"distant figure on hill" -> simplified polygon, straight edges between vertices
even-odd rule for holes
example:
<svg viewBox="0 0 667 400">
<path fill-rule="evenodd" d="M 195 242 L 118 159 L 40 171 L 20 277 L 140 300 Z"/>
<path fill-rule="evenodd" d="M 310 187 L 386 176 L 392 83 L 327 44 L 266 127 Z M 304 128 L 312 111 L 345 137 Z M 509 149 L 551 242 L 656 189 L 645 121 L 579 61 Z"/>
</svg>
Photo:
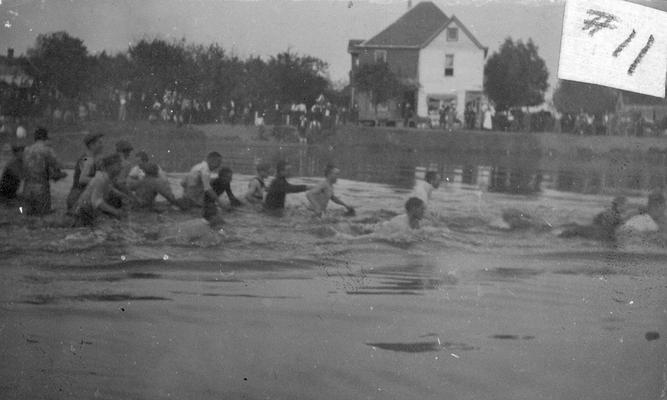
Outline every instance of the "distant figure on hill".
<svg viewBox="0 0 667 400">
<path fill-rule="evenodd" d="M 25 203 L 27 215 L 44 215 L 52 212 L 51 205 L 50 180 L 57 181 L 67 176 L 62 170 L 62 166 L 56 158 L 55 153 L 48 143 L 48 131 L 43 128 L 38 128 L 34 134 L 35 143 L 25 148 L 23 156 L 24 175 L 23 200 Z"/>
</svg>

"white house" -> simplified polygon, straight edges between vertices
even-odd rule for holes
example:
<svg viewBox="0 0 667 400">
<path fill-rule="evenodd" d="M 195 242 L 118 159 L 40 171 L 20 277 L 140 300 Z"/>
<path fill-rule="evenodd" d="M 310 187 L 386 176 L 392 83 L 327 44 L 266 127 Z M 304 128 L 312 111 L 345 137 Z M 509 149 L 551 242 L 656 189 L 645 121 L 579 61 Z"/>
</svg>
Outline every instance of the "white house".
<svg viewBox="0 0 667 400">
<path fill-rule="evenodd" d="M 416 111 L 417 116 L 437 119 L 438 109 L 442 103 L 455 103 L 458 118 L 462 120 L 466 104 L 471 102 L 477 106 L 482 102 L 483 88 L 484 65 L 488 49 L 482 45 L 456 16 L 447 17 L 433 2 L 425 1 L 417 4 L 384 30 L 368 40 L 350 40 L 348 50 L 352 58 L 351 84 L 354 88 L 353 76 L 356 68 L 367 63 L 387 62 L 392 70 L 405 81 L 416 83 L 418 87 L 416 91 L 405 94 L 404 98 L 392 104 L 386 105 L 387 119 L 399 120 L 402 112 L 402 107 L 407 103 Z M 361 117 L 368 108 L 369 97 L 353 90 L 352 101 L 358 105 Z"/>
</svg>

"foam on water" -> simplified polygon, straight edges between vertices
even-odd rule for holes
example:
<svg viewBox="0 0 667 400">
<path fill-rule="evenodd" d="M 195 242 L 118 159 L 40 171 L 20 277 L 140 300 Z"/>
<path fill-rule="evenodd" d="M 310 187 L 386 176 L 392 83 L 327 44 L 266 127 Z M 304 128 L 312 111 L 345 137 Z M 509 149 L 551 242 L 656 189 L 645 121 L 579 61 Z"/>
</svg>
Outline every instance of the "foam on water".
<svg viewBox="0 0 667 400">
<path fill-rule="evenodd" d="M 105 259 L 131 253 L 136 258 L 159 258 L 166 253 L 172 258 L 185 260 L 199 257 L 242 260 L 258 254 L 263 259 L 280 260 L 295 254 L 316 261 L 334 253 L 353 252 L 370 261 L 383 255 L 408 253 L 417 256 L 447 253 L 452 251 L 513 254 L 609 250 L 615 248 L 633 252 L 667 253 L 665 236 L 658 234 L 626 238 L 614 245 L 583 239 L 559 239 L 551 229 L 570 222 L 587 223 L 610 202 L 607 196 L 581 195 L 547 191 L 539 196 L 519 196 L 485 192 L 477 187 L 450 183 L 435 191 L 422 228 L 397 232 L 385 232 L 375 227 L 403 212 L 407 192 L 387 185 L 340 180 L 335 193 L 357 209 L 356 217 L 345 216 L 344 209 L 333 204 L 324 218 L 315 218 L 307 208 L 304 194 L 288 195 L 285 216 L 278 218 L 267 215 L 247 206 L 222 215 L 226 222 L 222 231 L 210 228 L 195 211 L 183 214 L 172 209 L 161 214 L 147 213 L 134 213 L 125 221 L 103 221 L 96 229 L 59 227 L 53 216 L 44 221 L 23 217 L 8 209 L 3 210 L 2 251 L 25 259 L 38 254 L 57 253 L 59 258 L 68 258 L 68 254 L 89 253 L 91 257 Z M 514 230 L 497 224 L 507 209 L 526 217 L 526 225 Z M 238 175 L 232 184 L 235 193 L 243 193 L 248 177 Z M 633 198 L 629 201 L 636 206 L 644 202 L 642 198 Z M 178 179 L 173 179 L 174 190 L 178 193 Z"/>
</svg>

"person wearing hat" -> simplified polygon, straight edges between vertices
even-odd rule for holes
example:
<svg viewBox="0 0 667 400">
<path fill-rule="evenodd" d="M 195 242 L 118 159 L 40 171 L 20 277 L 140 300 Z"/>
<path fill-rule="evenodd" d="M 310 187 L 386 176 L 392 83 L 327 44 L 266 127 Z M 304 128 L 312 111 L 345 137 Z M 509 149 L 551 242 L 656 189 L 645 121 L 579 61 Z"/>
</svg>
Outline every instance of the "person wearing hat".
<svg viewBox="0 0 667 400">
<path fill-rule="evenodd" d="M 35 143 L 25 148 L 23 156 L 24 178 L 23 198 L 27 215 L 44 215 L 52 212 L 51 205 L 50 185 L 48 181 L 52 180 L 56 181 L 68 176 L 62 170 L 62 166 L 56 157 L 55 153 L 48 143 L 48 131 L 43 128 L 38 128 L 34 134 Z"/>
<path fill-rule="evenodd" d="M 84 136 L 84 143 L 86 147 L 86 153 L 78 159 L 75 166 L 72 187 L 67 198 L 67 208 L 68 212 L 72 210 L 82 192 L 95 175 L 96 169 L 96 159 L 99 158 L 103 150 L 103 143 L 102 139 L 104 135 L 101 133 L 89 133 Z"/>
</svg>

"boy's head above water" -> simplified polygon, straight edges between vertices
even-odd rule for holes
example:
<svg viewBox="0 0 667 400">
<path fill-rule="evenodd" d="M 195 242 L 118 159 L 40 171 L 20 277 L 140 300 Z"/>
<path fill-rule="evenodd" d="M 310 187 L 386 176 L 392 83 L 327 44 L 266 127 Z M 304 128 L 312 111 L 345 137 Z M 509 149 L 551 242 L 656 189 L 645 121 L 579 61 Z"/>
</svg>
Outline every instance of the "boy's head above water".
<svg viewBox="0 0 667 400">
<path fill-rule="evenodd" d="M 664 218 L 666 207 L 666 202 L 664 194 L 660 191 L 655 191 L 650 193 L 648 197 L 647 207 L 647 211 L 650 216 L 656 220 L 660 220 Z"/>
<path fill-rule="evenodd" d="M 102 169 L 109 174 L 112 178 L 119 174 L 122 167 L 120 155 L 116 153 L 105 157 L 102 160 Z"/>
<path fill-rule="evenodd" d="M 425 207 L 424 202 L 420 199 L 415 197 L 411 197 L 406 201 L 405 206 L 406 212 L 409 218 L 416 220 L 420 220 L 424 217 Z"/>
<path fill-rule="evenodd" d="M 228 167 L 222 167 L 218 172 L 218 174 L 219 180 L 225 183 L 229 183 L 232 181 L 233 171 Z"/>
<path fill-rule="evenodd" d="M 276 165 L 276 176 L 283 177 L 289 177 L 291 173 L 291 165 L 289 162 L 282 160 L 284 161 L 279 161 Z"/>
<path fill-rule="evenodd" d="M 432 185 L 436 190 L 439 187 L 441 178 L 439 174 L 435 171 L 427 171 L 425 175 L 425 181 Z"/>
<path fill-rule="evenodd" d="M 221 167 L 222 161 L 222 157 L 220 153 L 214 151 L 207 154 L 206 160 L 210 170 L 212 171 L 216 170 Z"/>
<path fill-rule="evenodd" d="M 329 164 L 325 169 L 324 175 L 327 180 L 332 184 L 336 184 L 340 171 L 338 168 L 331 164 Z"/>
<path fill-rule="evenodd" d="M 147 164 L 150 160 L 149 155 L 144 151 L 138 151 L 136 154 L 137 163 L 140 167 Z"/>
<path fill-rule="evenodd" d="M 261 163 L 256 166 L 257 175 L 263 178 L 269 177 L 270 173 L 270 165 L 267 163 Z"/>
</svg>

